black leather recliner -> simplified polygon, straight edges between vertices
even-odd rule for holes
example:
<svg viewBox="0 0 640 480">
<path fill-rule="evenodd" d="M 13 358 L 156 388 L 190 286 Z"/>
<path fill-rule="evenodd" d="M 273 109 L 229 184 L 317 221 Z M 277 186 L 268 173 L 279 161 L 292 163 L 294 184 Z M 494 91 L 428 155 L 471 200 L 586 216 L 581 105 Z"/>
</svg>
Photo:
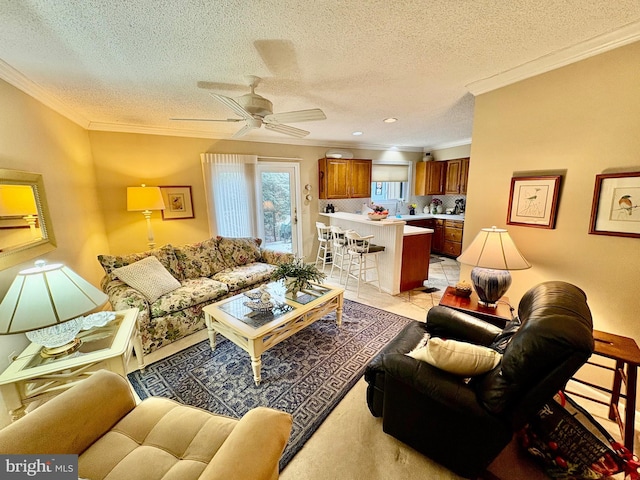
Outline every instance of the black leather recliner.
<svg viewBox="0 0 640 480">
<path fill-rule="evenodd" d="M 514 432 L 526 424 L 528 418 L 557 392 L 589 358 L 593 350 L 592 318 L 584 292 L 576 286 L 561 281 L 551 281 L 535 286 L 524 295 L 518 307 L 518 319 L 503 329 L 449 307 L 435 306 L 428 311 L 426 323 L 414 322 L 403 329 L 367 367 L 365 374 L 368 407 L 374 416 L 383 418 L 383 430 L 463 477 L 472 478 L 482 473 L 510 441 Z M 431 336 L 459 340 L 486 346 L 501 343 L 511 335 L 500 364 L 488 373 L 475 377 L 468 381 L 406 355 L 424 338 L 426 332 Z"/>
</svg>

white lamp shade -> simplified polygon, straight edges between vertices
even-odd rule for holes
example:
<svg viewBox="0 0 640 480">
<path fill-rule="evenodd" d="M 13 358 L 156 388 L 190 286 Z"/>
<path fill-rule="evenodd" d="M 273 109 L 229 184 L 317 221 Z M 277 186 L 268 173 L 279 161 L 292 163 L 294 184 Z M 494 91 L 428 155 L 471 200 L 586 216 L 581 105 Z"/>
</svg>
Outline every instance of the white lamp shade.
<svg viewBox="0 0 640 480">
<path fill-rule="evenodd" d="M 164 201 L 159 187 L 148 187 L 144 185 L 140 187 L 127 187 L 127 210 L 130 211 L 161 210 L 165 209 Z"/>
<path fill-rule="evenodd" d="M 92 285 L 70 269 L 60 264 L 47 265 L 42 261 L 37 261 L 36 267 L 19 272 L 0 305 L 0 334 L 9 334 L 20 333 L 51 326 L 67 321 L 86 314 L 104 305 L 108 299 L 107 295 Z"/>
<path fill-rule="evenodd" d="M 497 270 L 518 270 L 527 269 L 531 267 L 529 263 L 520 252 L 506 230 L 497 228 L 494 226 L 490 228 L 483 228 L 469 246 L 457 259 L 460 263 L 485 268 Z"/>
<path fill-rule="evenodd" d="M 37 215 L 38 213 L 33 190 L 31 186 L 25 185 L 0 185 L 0 217 Z"/>
</svg>

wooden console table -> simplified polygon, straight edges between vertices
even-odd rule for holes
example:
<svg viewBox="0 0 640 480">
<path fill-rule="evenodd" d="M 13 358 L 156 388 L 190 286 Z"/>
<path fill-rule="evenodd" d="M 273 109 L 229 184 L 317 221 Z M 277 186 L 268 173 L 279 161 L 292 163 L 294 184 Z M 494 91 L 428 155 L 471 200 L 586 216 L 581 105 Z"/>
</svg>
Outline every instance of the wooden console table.
<svg viewBox="0 0 640 480">
<path fill-rule="evenodd" d="M 588 361 L 588 364 L 614 372 L 612 388 L 610 389 L 573 377 L 572 380 L 612 395 L 608 403 L 576 392 L 567 392 L 609 407 L 609 418 L 618 424 L 625 447 L 633 452 L 634 440 L 637 379 L 637 370 L 640 363 L 640 350 L 634 339 L 601 331 L 594 330 L 594 354 L 611 359 L 615 361 L 615 368 Z M 618 405 L 621 397 L 626 399 L 624 420 L 619 411 Z M 625 394 L 621 393 L 622 382 L 625 384 Z"/>
<path fill-rule="evenodd" d="M 501 297 L 495 308 L 482 305 L 478 302 L 478 296 L 474 291 L 470 297 L 462 297 L 455 295 L 455 287 L 448 286 L 446 290 L 439 302 L 440 305 L 446 306 L 467 313 L 471 314 L 475 317 L 480 318 L 501 328 L 505 326 L 506 322 L 513 319 L 512 308 L 507 297 Z"/>
</svg>

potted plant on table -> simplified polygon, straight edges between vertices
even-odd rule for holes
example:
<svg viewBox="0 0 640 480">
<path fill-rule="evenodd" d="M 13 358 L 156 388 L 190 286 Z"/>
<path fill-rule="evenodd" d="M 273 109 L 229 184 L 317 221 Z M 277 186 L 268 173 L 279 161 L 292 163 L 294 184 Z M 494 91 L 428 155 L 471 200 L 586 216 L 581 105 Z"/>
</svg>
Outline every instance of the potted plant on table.
<svg viewBox="0 0 640 480">
<path fill-rule="evenodd" d="M 309 263 L 305 263 L 300 257 L 287 262 L 279 264 L 272 274 L 271 279 L 275 281 L 284 280 L 287 293 L 295 298 L 296 293 L 300 291 L 311 287 L 311 282 L 320 283 L 327 276 L 317 268 L 315 264 Z"/>
</svg>

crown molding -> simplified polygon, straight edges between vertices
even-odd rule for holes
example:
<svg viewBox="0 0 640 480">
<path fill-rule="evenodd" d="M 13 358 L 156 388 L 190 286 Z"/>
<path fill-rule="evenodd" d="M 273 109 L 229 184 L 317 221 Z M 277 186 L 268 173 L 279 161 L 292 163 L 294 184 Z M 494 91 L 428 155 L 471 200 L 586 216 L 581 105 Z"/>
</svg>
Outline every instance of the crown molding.
<svg viewBox="0 0 640 480">
<path fill-rule="evenodd" d="M 0 59 L 0 78 L 37 100 L 41 103 L 67 118 L 73 122 L 86 129 L 90 122 L 83 116 L 67 106 L 56 97 L 52 95 L 40 86 L 29 79 L 19 71 Z"/>
<path fill-rule="evenodd" d="M 438 150 L 457 147 L 470 145 L 472 142 L 472 138 L 467 138 L 457 141 L 438 144 L 422 148 L 423 153 L 431 152 L 434 150 Z"/>
<path fill-rule="evenodd" d="M 229 135 L 221 135 L 210 131 L 194 129 L 180 129 L 161 127 L 120 124 L 94 122 L 90 122 L 86 129 L 93 131 L 102 131 L 120 133 L 128 133 L 154 135 L 213 139 L 235 141 L 241 141 L 261 143 L 308 146 L 314 147 L 348 149 L 393 150 L 412 152 L 422 152 L 423 147 L 390 147 L 385 145 L 371 144 L 330 142 L 319 140 L 309 140 L 294 138 L 288 139 L 279 139 L 268 137 L 255 136 L 250 138 L 238 139 L 229 138 Z"/>
<path fill-rule="evenodd" d="M 471 93 L 476 96 L 549 71 L 565 66 L 640 40 L 640 21 L 636 21 L 613 31 L 592 38 L 579 44 L 548 54 L 504 72 L 471 83 L 465 86 Z"/>
</svg>

